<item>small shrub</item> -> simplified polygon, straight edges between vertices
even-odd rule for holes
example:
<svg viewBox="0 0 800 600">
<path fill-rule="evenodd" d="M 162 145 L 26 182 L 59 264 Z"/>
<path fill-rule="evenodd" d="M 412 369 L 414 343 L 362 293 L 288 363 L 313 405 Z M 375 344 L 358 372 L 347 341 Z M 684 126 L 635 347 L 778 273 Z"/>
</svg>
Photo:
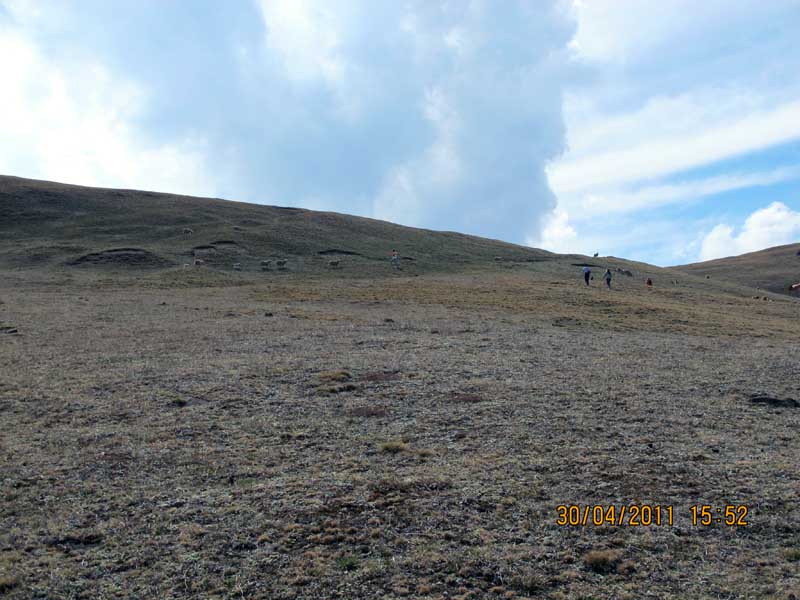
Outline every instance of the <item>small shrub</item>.
<svg viewBox="0 0 800 600">
<path fill-rule="evenodd" d="M 621 552 L 617 550 L 596 550 L 588 553 L 584 558 L 585 565 L 591 570 L 597 573 L 607 573 L 613 570 L 619 562 L 621 558 Z"/>
<path fill-rule="evenodd" d="M 529 572 L 524 572 L 514 577 L 511 582 L 511 587 L 519 591 L 532 594 L 543 591 L 548 587 L 545 579 L 541 575 Z"/>
<path fill-rule="evenodd" d="M 800 548 L 792 548 L 788 549 L 785 549 L 783 552 L 784 557 L 789 561 L 794 562 L 800 561 Z"/>
<path fill-rule="evenodd" d="M 470 404 L 482 402 L 484 398 L 476 394 L 461 393 L 457 393 L 450 396 L 450 402 L 458 404 Z"/>
<path fill-rule="evenodd" d="M 620 563 L 616 566 L 616 570 L 618 574 L 624 575 L 628 575 L 636 571 L 636 567 L 634 561 L 627 560 Z"/>
<path fill-rule="evenodd" d="M 387 408 L 384 406 L 360 406 L 362 407 L 357 407 L 351 410 L 349 414 L 354 417 L 383 417 L 387 415 Z"/>
<path fill-rule="evenodd" d="M 357 390 L 357 386 L 351 383 L 346 383 L 341 385 L 322 385 L 317 388 L 317 392 L 330 395 Z"/>
<path fill-rule="evenodd" d="M 343 370 L 338 370 L 334 371 L 321 372 L 318 376 L 319 381 L 324 382 L 344 382 L 348 381 L 352 378 L 351 374 L 347 371 Z"/>
<path fill-rule="evenodd" d="M 19 581 L 16 577 L 12 576 L 0 576 L 0 593 L 4 593 L 13 589 L 19 585 Z"/>
<path fill-rule="evenodd" d="M 344 571 L 350 572 L 351 571 L 355 571 L 359 565 L 359 561 L 357 557 L 350 555 L 349 555 L 338 558 L 336 561 L 337 566 Z"/>
<path fill-rule="evenodd" d="M 398 380 L 400 377 L 399 373 L 395 372 L 372 372 L 364 375 L 362 378 L 363 381 L 377 383 Z"/>
<path fill-rule="evenodd" d="M 401 441 L 390 441 L 379 444 L 379 451 L 383 453 L 395 454 L 409 450 L 409 445 Z"/>
</svg>

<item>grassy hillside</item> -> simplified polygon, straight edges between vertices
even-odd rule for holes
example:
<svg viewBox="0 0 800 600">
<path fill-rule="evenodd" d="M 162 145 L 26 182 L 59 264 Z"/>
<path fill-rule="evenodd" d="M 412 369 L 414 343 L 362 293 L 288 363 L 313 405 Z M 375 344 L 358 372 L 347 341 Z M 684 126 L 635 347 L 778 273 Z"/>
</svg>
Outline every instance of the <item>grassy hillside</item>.
<svg viewBox="0 0 800 600">
<path fill-rule="evenodd" d="M 799 300 L 748 288 L 728 280 L 614 258 L 559 255 L 469 236 L 414 229 L 343 215 L 123 190 L 102 190 L 0 177 L 0 597 L 16 600 L 35 598 L 246 598 L 254 600 L 500 599 L 777 598 L 798 597 L 800 393 L 798 356 L 790 350 L 800 334 Z M 697 524 L 691 513 L 699 505 L 746 510 L 746 522 Z M 290 269 L 261 273 L 260 258 L 288 258 Z M 397 272 L 386 263 L 392 246 L 411 259 Z M 584 511 L 586 521 L 558 522 L 566 506 Z M 208 266 L 183 269 L 195 251 Z M 615 272 L 611 290 L 600 281 L 606 266 Z M 596 273 L 589 287 L 580 276 L 585 263 Z M 327 267 L 332 255 L 342 257 L 339 269 Z M 663 522 L 645 523 L 645 509 Z"/>
<path fill-rule="evenodd" d="M 202 257 L 212 269 L 230 270 L 233 263 L 240 262 L 245 272 L 259 270 L 260 260 L 287 258 L 293 271 L 315 271 L 326 269 L 330 259 L 340 257 L 352 273 L 370 275 L 378 269 L 385 271 L 390 251 L 396 247 L 404 259 L 402 265 L 420 271 L 450 270 L 460 265 L 487 263 L 497 260 L 527 262 L 554 256 L 543 251 L 467 235 L 405 227 L 381 221 L 333 213 L 131 190 L 91 188 L 0 176 L 0 256 L 0 268 L 18 268 L 71 266 L 165 268 L 190 262 L 193 257 Z"/>
<path fill-rule="evenodd" d="M 0 176 L 0 270 L 18 272 L 26 278 L 91 278 L 101 285 L 119 284 L 149 287 L 244 285 L 300 276 L 346 279 L 485 271 L 492 273 L 524 272 L 541 283 L 579 281 L 581 266 L 590 265 L 596 274 L 594 284 L 601 285 L 601 275 L 606 267 L 615 272 L 615 289 L 639 292 L 650 277 L 658 288 L 685 301 L 715 298 L 721 293 L 751 298 L 753 284 L 778 292 L 785 290 L 790 265 L 800 265 L 794 246 L 784 248 L 780 259 L 769 259 L 769 251 L 732 259 L 668 269 L 618 258 L 555 254 L 541 250 L 463 234 L 406 227 L 378 220 L 334 213 L 141 191 L 95 188 Z M 401 253 L 401 271 L 390 269 L 389 254 L 394 247 Z M 270 273 L 261 273 L 261 260 L 273 260 Z M 182 269 L 198 258 L 204 261 L 204 268 Z M 277 259 L 287 259 L 286 270 L 275 269 Z M 242 273 L 233 271 L 234 263 L 241 263 Z M 329 265 L 329 260 L 341 261 L 335 269 Z"/>
<path fill-rule="evenodd" d="M 800 242 L 771 248 L 738 256 L 679 266 L 675 270 L 689 274 L 732 282 L 740 285 L 763 289 L 778 293 L 786 293 L 789 285 L 800 281 Z"/>
</svg>

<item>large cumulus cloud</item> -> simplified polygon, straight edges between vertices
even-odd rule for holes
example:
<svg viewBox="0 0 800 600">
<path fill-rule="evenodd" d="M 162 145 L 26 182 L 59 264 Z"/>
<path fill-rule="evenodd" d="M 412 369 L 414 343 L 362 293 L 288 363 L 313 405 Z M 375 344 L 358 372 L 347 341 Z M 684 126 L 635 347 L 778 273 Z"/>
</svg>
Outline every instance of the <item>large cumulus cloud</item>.
<svg viewBox="0 0 800 600">
<path fill-rule="evenodd" d="M 567 47 L 574 28 L 566 3 L 556 0 L 536 2 L 441 1 L 371 2 L 364 0 L 264 0 L 230 3 L 201 0 L 189 4 L 154 0 L 110 3 L 99 0 L 73 0 L 46 7 L 22 0 L 4 0 L 0 26 L 34 54 L 43 71 L 59 76 L 71 91 L 70 106 L 129 106 L 125 90 L 135 93 L 135 109 L 114 112 L 120 126 L 99 132 L 126 146 L 117 154 L 132 163 L 136 186 L 152 188 L 166 181 L 173 191 L 201 192 L 256 202 L 299 205 L 377 217 L 412 225 L 464 231 L 520 242 L 540 229 L 540 217 L 551 212 L 555 203 L 544 176 L 544 165 L 562 151 L 564 136 L 561 109 L 561 93 Z M 91 166 L 73 166 L 80 183 L 111 185 L 118 175 L 96 160 Z M 13 163 L 14 171 L 47 177 L 50 172 L 32 151 L 25 164 Z M 185 177 L 158 177 L 158 154 L 169 153 Z M 85 63 L 102 70 L 102 81 L 85 77 Z M 53 171 L 64 181 L 64 169 Z"/>
</svg>

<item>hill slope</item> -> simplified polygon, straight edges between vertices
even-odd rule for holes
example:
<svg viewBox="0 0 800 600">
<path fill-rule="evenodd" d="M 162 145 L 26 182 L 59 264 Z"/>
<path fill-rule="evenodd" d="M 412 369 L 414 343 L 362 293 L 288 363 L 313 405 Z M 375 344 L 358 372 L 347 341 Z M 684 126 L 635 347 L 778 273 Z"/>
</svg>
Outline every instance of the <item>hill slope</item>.
<svg viewBox="0 0 800 600">
<path fill-rule="evenodd" d="M 27 268 L 39 266 L 113 266 L 163 268 L 188 262 L 194 257 L 203 258 L 210 266 L 230 269 L 231 263 L 240 262 L 245 270 L 257 270 L 261 259 L 288 258 L 295 270 L 312 271 L 325 268 L 332 256 L 343 256 L 367 275 L 376 268 L 385 269 L 390 251 L 396 247 L 404 258 L 403 264 L 423 270 L 448 270 L 458 265 L 494 261 L 497 256 L 504 260 L 527 262 L 554 256 L 548 252 L 463 234 L 411 228 L 372 219 L 333 213 L 140 191 L 94 188 L 0 176 L 0 259 L 0 268 Z"/>
<path fill-rule="evenodd" d="M 673 269 L 684 273 L 728 281 L 741 285 L 760 288 L 778 293 L 786 293 L 789 285 L 800 281 L 800 242 L 771 248 L 738 256 L 679 266 Z"/>
</svg>

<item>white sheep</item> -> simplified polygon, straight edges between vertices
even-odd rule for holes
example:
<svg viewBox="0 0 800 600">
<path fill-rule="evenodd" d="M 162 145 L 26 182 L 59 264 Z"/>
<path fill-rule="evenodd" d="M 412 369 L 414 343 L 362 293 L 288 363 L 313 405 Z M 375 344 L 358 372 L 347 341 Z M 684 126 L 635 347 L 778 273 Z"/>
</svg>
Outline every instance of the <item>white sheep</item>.
<svg viewBox="0 0 800 600">
<path fill-rule="evenodd" d="M 193 234 L 194 232 L 192 229 L 187 227 L 183 229 L 183 234 L 188 236 Z"/>
<path fill-rule="evenodd" d="M 183 269 L 186 269 L 190 267 L 190 264 L 188 263 L 184 263 L 183 265 Z"/>
<path fill-rule="evenodd" d="M 242 269 L 241 263 L 234 263 L 233 266 L 233 270 L 237 271 L 241 271 Z"/>
<path fill-rule="evenodd" d="M 266 271 L 270 270 L 272 261 L 270 260 L 262 260 L 260 264 L 261 264 L 261 267 L 262 271 Z"/>
<path fill-rule="evenodd" d="M 276 260 L 276 265 L 279 269 L 283 269 L 285 268 L 287 264 L 287 260 L 286 259 Z"/>
<path fill-rule="evenodd" d="M 337 260 L 329 260 L 328 262 L 328 266 L 332 268 L 338 268 L 338 267 L 340 264 L 340 259 L 335 259 Z"/>
<path fill-rule="evenodd" d="M 194 265 L 196 266 L 200 266 L 205 264 L 205 261 L 201 259 L 195 259 L 194 261 Z"/>
</svg>

